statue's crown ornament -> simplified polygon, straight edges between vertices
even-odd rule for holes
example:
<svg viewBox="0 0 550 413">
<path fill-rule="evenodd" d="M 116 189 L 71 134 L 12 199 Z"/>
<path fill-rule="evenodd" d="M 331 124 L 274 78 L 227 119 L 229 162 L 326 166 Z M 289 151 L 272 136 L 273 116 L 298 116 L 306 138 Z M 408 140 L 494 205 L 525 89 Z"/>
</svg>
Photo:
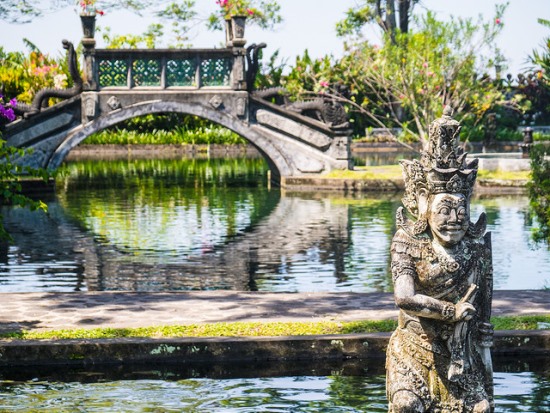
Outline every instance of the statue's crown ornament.
<svg viewBox="0 0 550 413">
<path fill-rule="evenodd" d="M 442 117 L 433 121 L 429 128 L 429 140 L 427 148 L 422 154 L 420 160 L 404 160 L 400 162 L 402 167 L 405 184 L 405 194 L 403 198 L 403 203 L 410 213 L 417 217 L 418 210 L 417 197 L 419 189 L 427 190 L 429 194 L 446 193 L 461 193 L 469 197 L 473 190 L 477 173 L 478 159 L 468 162 L 466 160 L 466 154 L 459 146 L 459 135 L 461 127 L 458 121 L 452 118 L 452 109 L 446 105 Z"/>
</svg>

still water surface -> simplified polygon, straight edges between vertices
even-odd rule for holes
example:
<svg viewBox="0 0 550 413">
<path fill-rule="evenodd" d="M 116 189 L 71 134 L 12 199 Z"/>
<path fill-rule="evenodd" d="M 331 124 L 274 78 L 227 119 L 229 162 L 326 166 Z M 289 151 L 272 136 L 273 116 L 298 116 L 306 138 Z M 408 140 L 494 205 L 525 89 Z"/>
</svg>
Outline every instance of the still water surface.
<svg viewBox="0 0 550 413">
<path fill-rule="evenodd" d="M 262 373 L 260 365 L 245 374 L 235 374 L 226 366 L 210 367 L 211 373 L 204 375 L 197 371 L 181 373 L 177 367 L 166 368 L 147 366 L 136 367 L 114 379 L 112 371 L 106 375 L 96 371 L 84 371 L 79 376 L 81 380 L 74 380 L 70 373 L 56 372 L 58 379 L 37 372 L 33 379 L 6 379 L 5 375 L 0 372 L 0 412 L 202 412 L 237 412 L 242 413 L 273 412 L 386 412 L 385 379 L 382 360 L 372 361 L 352 361 L 352 368 L 319 366 L 317 373 L 312 365 L 303 369 L 303 374 L 277 375 L 267 365 L 264 377 L 257 376 Z M 494 375 L 496 413 L 509 413 L 522 412 L 541 413 L 550 411 L 550 372 L 540 365 L 548 366 L 547 362 L 539 362 L 535 371 L 521 371 L 500 366 L 497 359 L 497 371 Z"/>
<path fill-rule="evenodd" d="M 56 181 L 56 193 L 47 199 L 49 214 L 16 208 L 2 208 L 3 220 L 14 238 L 14 244 L 0 246 L 0 292 L 74 291 L 109 290 L 144 291 L 207 290 L 214 289 L 286 292 L 335 291 L 369 292 L 390 290 L 389 263 L 389 247 L 394 230 L 394 214 L 400 203 L 400 193 L 344 195 L 340 193 L 291 193 L 268 187 L 266 162 L 258 158 L 223 159 L 132 160 L 71 162 L 64 167 Z M 483 210 L 488 214 L 489 229 L 493 234 L 493 254 L 496 289 L 538 289 L 550 285 L 550 252 L 547 245 L 535 246 L 530 240 L 531 221 L 528 216 L 528 199 L 521 196 L 476 197 L 472 203 L 472 216 L 475 220 Z"/>
</svg>

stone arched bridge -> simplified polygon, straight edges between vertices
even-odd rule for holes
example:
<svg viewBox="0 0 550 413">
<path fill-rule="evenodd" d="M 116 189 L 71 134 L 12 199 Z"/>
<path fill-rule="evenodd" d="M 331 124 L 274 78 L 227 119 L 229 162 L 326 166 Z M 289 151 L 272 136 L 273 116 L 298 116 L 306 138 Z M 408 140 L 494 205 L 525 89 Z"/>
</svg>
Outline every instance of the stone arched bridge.
<svg viewBox="0 0 550 413">
<path fill-rule="evenodd" d="M 81 89 L 71 97 L 53 106 L 44 108 L 38 103 L 39 109 L 5 126 L 3 133 L 8 145 L 33 150 L 16 161 L 27 166 L 56 169 L 72 149 L 92 134 L 131 118 L 145 114 L 175 112 L 199 116 L 232 130 L 246 139 L 262 153 L 268 162 L 274 177 L 289 177 L 349 168 L 351 162 L 349 132 L 344 124 L 335 125 L 321 116 L 306 116 L 307 112 L 300 108 L 311 109 L 314 102 L 303 102 L 304 105 L 274 103 L 280 96 L 265 97 L 270 93 L 253 92 L 251 85 L 257 72 L 257 55 L 255 63 L 249 56 L 259 48 L 228 47 L 223 49 L 151 49 L 129 50 L 95 49 L 95 40 L 84 38 L 84 77 Z M 324 101 L 325 108 L 332 103 Z"/>
</svg>

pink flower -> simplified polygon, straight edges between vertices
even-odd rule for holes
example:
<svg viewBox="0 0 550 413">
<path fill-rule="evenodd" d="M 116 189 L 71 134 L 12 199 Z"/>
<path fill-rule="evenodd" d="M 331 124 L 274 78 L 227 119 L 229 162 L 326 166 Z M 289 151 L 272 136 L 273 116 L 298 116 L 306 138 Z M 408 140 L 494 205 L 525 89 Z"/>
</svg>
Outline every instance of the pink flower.
<svg viewBox="0 0 550 413">
<path fill-rule="evenodd" d="M 247 12 L 251 17 L 254 13 L 254 11 L 252 9 L 249 8 L 248 7 Z"/>
<path fill-rule="evenodd" d="M 325 81 L 320 81 L 319 83 L 321 87 L 328 87 L 329 85 L 329 83 Z"/>
<path fill-rule="evenodd" d="M 439 90 L 440 88 L 439 84 L 438 86 L 437 84 L 435 87 L 436 90 Z"/>
<path fill-rule="evenodd" d="M 497 18 L 495 21 L 496 24 L 498 25 L 502 24 L 501 19 Z"/>
<path fill-rule="evenodd" d="M 427 74 L 428 77 L 430 77 L 434 75 L 434 73 L 430 71 L 428 71 Z"/>
<path fill-rule="evenodd" d="M 427 68 L 428 67 L 428 63 L 424 62 L 423 65 L 424 68 Z"/>
</svg>

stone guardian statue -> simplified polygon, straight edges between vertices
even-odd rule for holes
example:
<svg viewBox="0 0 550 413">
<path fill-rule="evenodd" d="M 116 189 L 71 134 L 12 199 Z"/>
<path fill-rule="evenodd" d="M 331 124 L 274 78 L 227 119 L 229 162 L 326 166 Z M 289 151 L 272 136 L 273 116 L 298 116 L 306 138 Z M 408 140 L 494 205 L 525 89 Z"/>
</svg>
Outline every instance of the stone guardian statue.
<svg viewBox="0 0 550 413">
<path fill-rule="evenodd" d="M 420 160 L 401 161 L 406 190 L 402 202 L 414 219 L 409 219 L 402 208 L 398 209 L 396 218 L 397 230 L 391 245 L 391 267 L 395 298 L 399 311 L 398 327 L 391 337 L 387 352 L 387 393 L 390 413 L 413 412 L 476 413 L 493 411 L 493 388 L 490 350 L 494 330 L 490 322 L 493 283 L 490 233 L 485 234 L 486 218 L 483 213 L 475 224 L 470 221 L 470 199 L 476 179 L 478 159 L 467 163 L 466 154 L 458 147 L 460 126 L 451 116 L 452 110 L 447 106 L 442 117 L 430 124 L 428 145 Z"/>
</svg>

